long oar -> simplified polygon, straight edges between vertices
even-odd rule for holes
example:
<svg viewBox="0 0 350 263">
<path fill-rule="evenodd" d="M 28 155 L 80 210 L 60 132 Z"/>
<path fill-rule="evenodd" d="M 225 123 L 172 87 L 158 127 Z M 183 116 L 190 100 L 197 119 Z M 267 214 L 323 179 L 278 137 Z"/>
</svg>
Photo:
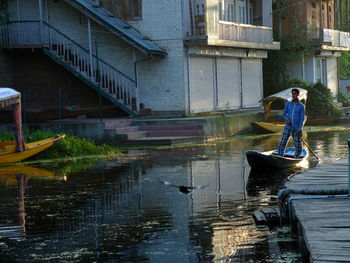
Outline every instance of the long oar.
<svg viewBox="0 0 350 263">
<path fill-rule="evenodd" d="M 302 136 L 301 139 L 304 144 L 310 151 L 315 157 L 319 162 L 319 159 L 314 152 L 309 146 L 303 138 Z"/>
</svg>

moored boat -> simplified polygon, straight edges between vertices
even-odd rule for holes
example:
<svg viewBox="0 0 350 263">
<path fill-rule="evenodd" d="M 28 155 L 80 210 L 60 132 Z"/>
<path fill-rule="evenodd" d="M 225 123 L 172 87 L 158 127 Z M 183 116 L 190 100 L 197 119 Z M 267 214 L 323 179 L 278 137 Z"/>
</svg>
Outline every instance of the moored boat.
<svg viewBox="0 0 350 263">
<path fill-rule="evenodd" d="M 265 170 L 272 169 L 285 169 L 303 167 L 305 164 L 309 152 L 304 149 L 302 151 L 300 158 L 294 158 L 295 148 L 293 147 L 285 148 L 285 152 L 284 156 L 280 156 L 277 154 L 277 150 L 265 151 L 267 152 L 247 151 L 246 153 L 246 157 L 249 164 L 252 168 L 257 169 L 261 169 Z"/>
<path fill-rule="evenodd" d="M 64 138 L 64 135 L 57 135 L 53 137 L 38 141 L 29 143 L 25 143 L 23 137 L 22 123 L 21 108 L 21 94 L 15 90 L 10 88 L 0 88 L 0 109 L 10 109 L 13 113 L 13 123 L 14 129 L 15 141 L 5 142 L 0 142 L 0 164 L 18 162 L 28 158 L 48 148 L 54 144 L 54 142 Z"/>
<path fill-rule="evenodd" d="M 15 141 L 5 142 L 0 142 L 0 164 L 8 163 L 19 162 L 35 155 L 41 152 L 50 147 L 57 141 L 64 138 L 64 135 L 56 135 L 56 136 L 46 139 L 29 143 L 25 143 L 25 150 L 21 152 L 17 152 L 16 149 L 16 143 Z"/>
</svg>

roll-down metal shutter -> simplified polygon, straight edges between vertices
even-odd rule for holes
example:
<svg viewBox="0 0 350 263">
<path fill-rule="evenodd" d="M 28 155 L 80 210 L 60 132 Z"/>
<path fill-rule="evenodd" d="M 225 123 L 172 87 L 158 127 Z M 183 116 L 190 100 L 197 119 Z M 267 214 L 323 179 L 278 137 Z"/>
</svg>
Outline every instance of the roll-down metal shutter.
<svg viewBox="0 0 350 263">
<path fill-rule="evenodd" d="M 242 96 L 243 102 L 242 104 L 243 108 L 257 107 L 261 106 L 259 102 L 262 98 L 262 59 L 242 59 Z"/>
<path fill-rule="evenodd" d="M 240 59 L 234 58 L 217 58 L 217 97 L 218 109 L 222 110 L 235 109 L 239 108 L 241 105 L 241 96 L 240 94 L 241 78 Z"/>
<path fill-rule="evenodd" d="M 214 58 L 200 57 L 189 57 L 189 78 L 190 92 L 189 96 L 190 104 L 190 112 L 197 112 L 212 111 L 214 108 L 214 75 L 215 77 L 214 62 L 215 62 Z"/>
</svg>

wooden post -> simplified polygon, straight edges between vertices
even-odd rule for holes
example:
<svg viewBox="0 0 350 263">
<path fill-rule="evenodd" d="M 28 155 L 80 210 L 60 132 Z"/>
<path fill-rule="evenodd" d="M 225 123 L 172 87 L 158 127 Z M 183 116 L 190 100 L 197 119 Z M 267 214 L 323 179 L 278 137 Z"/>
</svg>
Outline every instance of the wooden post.
<svg viewBox="0 0 350 263">
<path fill-rule="evenodd" d="M 93 78 L 93 64 L 92 47 L 92 40 L 91 27 L 91 23 L 89 17 L 88 19 L 88 30 L 89 52 L 90 68 L 90 77 Z"/>
<path fill-rule="evenodd" d="M 348 144 L 348 192 L 350 195 L 350 139 L 347 140 Z"/>
<path fill-rule="evenodd" d="M 340 22 L 340 26 L 339 30 L 341 31 L 343 27 L 342 24 L 343 26 L 343 18 L 342 11 L 343 13 L 342 8 L 342 0 L 340 0 L 339 3 L 339 14 Z"/>
<path fill-rule="evenodd" d="M 333 0 L 334 2 L 333 10 L 334 14 L 334 24 L 332 29 L 336 29 L 338 28 L 337 25 L 338 17 L 336 9 L 337 11 L 337 1 L 339 0 Z"/>
<path fill-rule="evenodd" d="M 327 18 L 326 26 L 329 30 L 330 28 L 330 24 L 329 9 L 329 0 L 327 0 L 326 3 L 326 20 Z"/>
<path fill-rule="evenodd" d="M 43 21 L 42 6 L 42 0 L 38 0 L 39 10 L 39 16 L 40 26 L 39 30 L 40 34 L 40 44 L 43 44 Z"/>
<path fill-rule="evenodd" d="M 348 0 L 346 0 L 346 32 L 349 32 L 349 9 Z"/>
</svg>

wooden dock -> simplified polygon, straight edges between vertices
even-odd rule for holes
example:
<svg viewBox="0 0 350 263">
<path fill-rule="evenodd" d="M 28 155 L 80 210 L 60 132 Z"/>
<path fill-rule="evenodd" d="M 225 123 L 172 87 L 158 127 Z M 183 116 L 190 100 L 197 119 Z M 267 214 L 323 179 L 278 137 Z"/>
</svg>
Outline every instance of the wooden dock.
<svg viewBox="0 0 350 263">
<path fill-rule="evenodd" d="M 350 262 L 350 198 L 328 198 L 326 199 L 303 199 L 293 200 L 291 205 L 295 218 L 297 218 L 298 226 L 298 232 L 303 258 L 303 262 L 322 263 Z"/>
<path fill-rule="evenodd" d="M 293 177 L 285 184 L 287 196 L 279 205 L 282 210 L 281 204 L 286 204 L 288 209 L 287 214 L 291 220 L 292 230 L 299 235 L 299 241 L 303 258 L 303 262 L 322 263 L 350 262 L 350 197 L 334 197 L 334 195 L 342 195 L 346 196 L 348 193 L 348 160 L 344 159 L 334 163 L 321 165 L 306 171 Z"/>
</svg>

